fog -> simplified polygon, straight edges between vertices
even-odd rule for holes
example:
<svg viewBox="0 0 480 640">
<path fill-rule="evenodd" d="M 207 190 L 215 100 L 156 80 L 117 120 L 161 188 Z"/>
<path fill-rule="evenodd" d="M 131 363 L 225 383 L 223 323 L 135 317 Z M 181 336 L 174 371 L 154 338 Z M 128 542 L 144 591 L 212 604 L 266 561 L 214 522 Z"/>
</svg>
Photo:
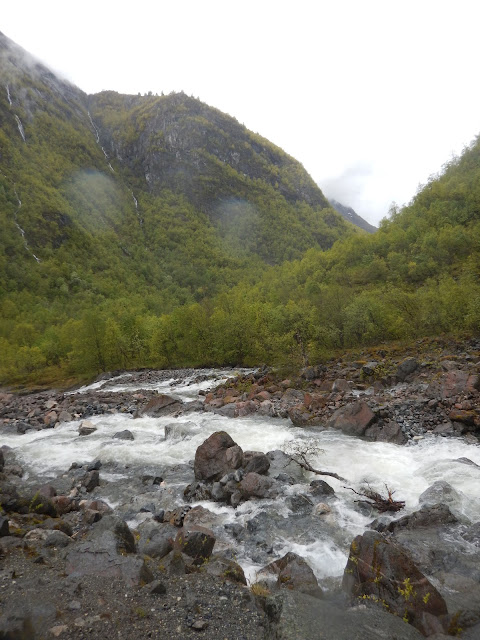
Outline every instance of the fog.
<svg viewBox="0 0 480 640">
<path fill-rule="evenodd" d="M 228 3 L 218 0 L 186 0 L 182 3 L 163 3 L 141 0 L 131 5 L 119 5 L 113 1 L 69 3 L 58 0 L 24 0 L 21 13 L 13 2 L 2 7 L 1 31 L 89 93 L 110 89 L 126 93 L 184 91 L 231 115 L 299 160 L 326 193 L 347 205 L 375 225 L 387 213 L 392 200 L 401 205 L 413 197 L 418 186 L 473 139 L 480 130 L 480 86 L 477 81 L 477 29 L 480 7 L 472 1 L 408 0 L 398 4 L 375 0 L 347 0 L 292 3 L 280 0 L 256 2 Z"/>
</svg>

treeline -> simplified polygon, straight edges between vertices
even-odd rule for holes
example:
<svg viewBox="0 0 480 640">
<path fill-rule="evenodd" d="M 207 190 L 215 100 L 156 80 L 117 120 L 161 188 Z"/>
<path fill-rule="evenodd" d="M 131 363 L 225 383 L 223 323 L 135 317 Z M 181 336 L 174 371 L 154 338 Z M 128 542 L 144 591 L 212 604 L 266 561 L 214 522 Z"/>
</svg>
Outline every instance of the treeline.
<svg viewBox="0 0 480 640">
<path fill-rule="evenodd" d="M 219 293 L 195 301 L 193 297 L 165 314 L 154 302 L 155 296 L 129 296 L 123 299 L 107 299 L 79 310 L 79 314 L 39 330 L 37 312 L 32 312 L 32 320 L 19 323 L 12 301 L 4 300 L 2 310 L 7 323 L 10 314 L 10 331 L 0 341 L 2 356 L 1 375 L 3 380 L 44 372 L 50 367 L 57 367 L 64 376 L 89 376 L 104 370 L 149 366 L 160 367 L 267 363 L 300 365 L 307 360 L 315 362 L 331 355 L 336 349 L 370 345 L 392 340 L 404 340 L 441 333 L 480 332 L 480 181 L 474 177 L 480 173 L 480 145 L 477 141 L 461 158 L 450 163 L 442 174 L 423 188 L 408 207 L 394 211 L 374 235 L 355 235 L 337 243 L 328 252 L 310 248 L 302 259 L 270 267 L 257 265 L 239 284 L 224 287 Z"/>
</svg>

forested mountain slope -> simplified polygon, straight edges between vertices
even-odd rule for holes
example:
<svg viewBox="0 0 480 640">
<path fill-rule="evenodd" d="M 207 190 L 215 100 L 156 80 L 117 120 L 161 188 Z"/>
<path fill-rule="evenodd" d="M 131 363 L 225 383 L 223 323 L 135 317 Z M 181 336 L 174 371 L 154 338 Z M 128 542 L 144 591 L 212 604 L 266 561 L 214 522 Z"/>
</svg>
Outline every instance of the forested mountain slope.
<svg viewBox="0 0 480 640">
<path fill-rule="evenodd" d="M 4 381 L 49 370 L 52 375 L 87 374 L 106 367 L 157 364 L 166 360 L 157 347 L 159 318 L 182 305 L 205 301 L 245 279 L 254 283 L 268 266 L 299 258 L 310 248 L 327 249 L 338 239 L 355 231 L 335 213 L 301 165 L 268 141 L 250 132 L 230 117 L 181 93 L 167 96 L 123 96 L 109 91 L 91 97 L 59 78 L 0 33 L 0 353 L 0 378 Z"/>
</svg>

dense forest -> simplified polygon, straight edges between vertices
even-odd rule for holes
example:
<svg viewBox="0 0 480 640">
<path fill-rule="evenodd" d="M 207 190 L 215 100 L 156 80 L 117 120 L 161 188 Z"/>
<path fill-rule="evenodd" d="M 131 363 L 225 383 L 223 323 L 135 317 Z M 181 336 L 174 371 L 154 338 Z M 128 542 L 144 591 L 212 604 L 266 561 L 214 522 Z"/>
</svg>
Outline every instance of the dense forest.
<svg viewBox="0 0 480 640">
<path fill-rule="evenodd" d="M 88 97 L 29 58 L 0 33 L 0 384 L 42 382 L 50 384 L 91 377 L 101 371 L 126 368 L 245 364 L 300 364 L 329 358 L 335 350 L 449 332 L 478 332 L 480 325 L 480 139 L 427 183 L 405 208 L 393 208 L 376 233 L 368 234 L 353 227 L 334 211 L 301 165 L 273 144 L 246 129 L 234 119 L 182 93 L 165 96 L 122 96 L 111 91 Z"/>
</svg>

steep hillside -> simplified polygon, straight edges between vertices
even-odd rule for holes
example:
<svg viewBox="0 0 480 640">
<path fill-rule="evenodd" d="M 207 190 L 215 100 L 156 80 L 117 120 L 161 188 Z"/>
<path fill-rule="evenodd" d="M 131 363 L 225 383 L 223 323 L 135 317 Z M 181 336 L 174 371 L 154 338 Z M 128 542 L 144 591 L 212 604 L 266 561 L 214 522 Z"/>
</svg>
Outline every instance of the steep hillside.
<svg viewBox="0 0 480 640">
<path fill-rule="evenodd" d="M 267 265 L 300 258 L 310 248 L 327 249 L 340 237 L 353 233 L 353 228 L 334 212 L 302 166 L 268 141 L 250 132 L 229 116 L 180 93 L 167 96 L 122 96 L 110 91 L 91 97 L 52 73 L 0 33 L 0 309 L 0 346 L 3 350 L 0 377 L 4 379 L 62 365 L 74 372 L 98 370 L 114 364 L 100 349 L 88 350 L 88 340 L 83 336 L 84 352 L 78 352 L 82 330 L 96 345 L 108 326 L 112 345 L 123 335 L 119 365 L 136 366 L 159 360 L 150 342 L 159 316 L 228 289 L 243 279 L 255 282 Z"/>
<path fill-rule="evenodd" d="M 348 221 L 369 233 L 374 233 L 378 229 L 369 223 L 356 213 L 354 209 L 350 207 L 346 206 L 334 199 L 330 199 L 330 204 L 344 219 Z"/>
</svg>

